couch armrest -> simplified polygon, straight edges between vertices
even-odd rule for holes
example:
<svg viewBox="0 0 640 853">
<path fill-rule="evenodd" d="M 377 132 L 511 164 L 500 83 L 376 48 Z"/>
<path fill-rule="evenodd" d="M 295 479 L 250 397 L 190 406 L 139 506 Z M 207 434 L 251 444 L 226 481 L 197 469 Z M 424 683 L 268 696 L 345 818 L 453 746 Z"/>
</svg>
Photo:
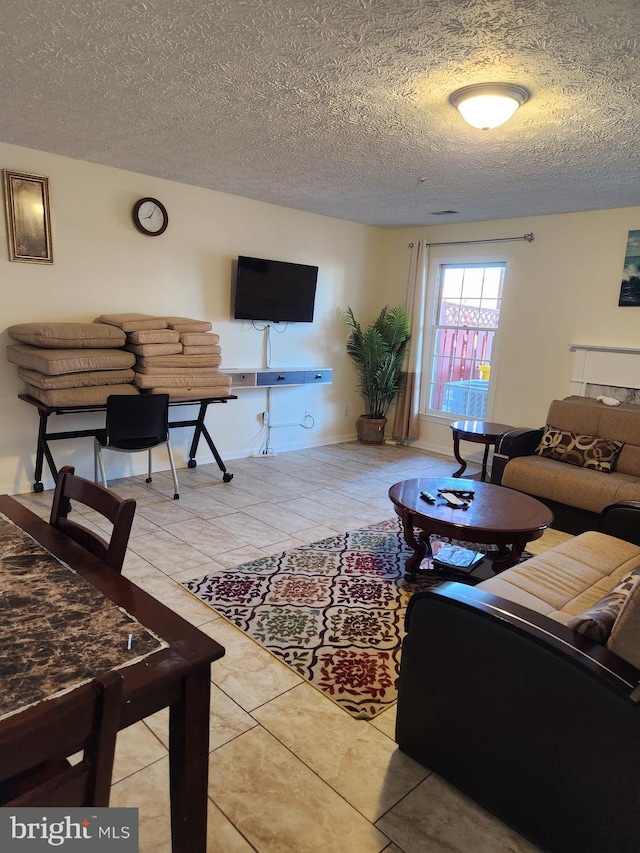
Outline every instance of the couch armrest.
<svg viewBox="0 0 640 853">
<path fill-rule="evenodd" d="M 632 696 L 640 680 L 640 672 L 603 646 L 593 642 L 562 624 L 524 606 L 484 591 L 480 588 L 454 582 L 450 582 L 418 592 L 410 599 L 405 619 L 407 635 L 424 631 L 424 616 L 413 612 L 425 608 L 427 601 L 434 600 L 461 613 L 465 611 L 473 617 L 490 621 L 494 631 L 511 633 L 538 645 L 560 656 L 583 671 L 599 678 L 603 684 L 636 704 L 640 704 L 640 696 Z M 506 633 L 500 642 L 506 642 Z M 450 610 L 452 619 L 456 615 Z"/>
<path fill-rule="evenodd" d="M 525 456 L 532 455 L 537 447 L 544 432 L 544 428 L 519 428 L 502 434 L 498 441 L 496 449 L 498 453 L 511 459 L 520 456 Z"/>
<path fill-rule="evenodd" d="M 518 428 L 502 434 L 498 440 L 492 462 L 491 483 L 501 485 L 503 471 L 508 461 L 513 458 L 532 455 L 539 443 L 545 429 Z"/>
<path fill-rule="evenodd" d="M 561 624 L 521 606 L 466 585 L 451 583 L 417 593 L 410 602 L 400 670 L 396 736 L 400 749 L 434 771 L 550 853 L 601 853 L 605 850 L 628 853 L 640 849 L 640 831 L 634 807 L 628 815 L 626 808 L 640 797 L 640 707 L 635 693 L 640 673 L 603 647 L 597 647 Z"/>
<path fill-rule="evenodd" d="M 620 501 L 604 508 L 600 514 L 598 530 L 602 532 L 640 546 L 640 501 Z"/>
</svg>

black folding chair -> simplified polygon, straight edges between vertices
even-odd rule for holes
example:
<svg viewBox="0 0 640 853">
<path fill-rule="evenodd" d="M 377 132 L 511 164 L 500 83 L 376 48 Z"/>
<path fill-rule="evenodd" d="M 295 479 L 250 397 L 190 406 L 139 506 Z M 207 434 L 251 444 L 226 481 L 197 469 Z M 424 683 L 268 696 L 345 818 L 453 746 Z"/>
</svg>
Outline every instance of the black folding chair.
<svg viewBox="0 0 640 853">
<path fill-rule="evenodd" d="M 99 466 L 103 485 L 107 488 L 107 482 L 102 454 L 103 449 L 131 453 L 148 450 L 148 472 L 147 483 L 152 482 L 152 449 L 161 445 L 166 445 L 174 483 L 174 499 L 179 499 L 179 488 L 176 470 L 169 437 L 168 414 L 169 394 L 142 394 L 140 395 L 111 395 L 107 398 L 106 421 L 106 428 L 96 435 L 94 450 L 94 477 L 97 481 L 97 467 Z"/>
</svg>

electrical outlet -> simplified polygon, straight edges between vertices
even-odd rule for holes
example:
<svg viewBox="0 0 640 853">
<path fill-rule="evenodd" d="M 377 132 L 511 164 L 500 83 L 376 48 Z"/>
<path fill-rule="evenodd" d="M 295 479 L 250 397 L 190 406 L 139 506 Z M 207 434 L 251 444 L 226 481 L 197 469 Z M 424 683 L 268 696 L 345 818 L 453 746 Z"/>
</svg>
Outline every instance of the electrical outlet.
<svg viewBox="0 0 640 853">
<path fill-rule="evenodd" d="M 266 425 L 269 421 L 269 412 L 267 411 L 263 411 L 262 414 L 262 422 Z"/>
</svg>

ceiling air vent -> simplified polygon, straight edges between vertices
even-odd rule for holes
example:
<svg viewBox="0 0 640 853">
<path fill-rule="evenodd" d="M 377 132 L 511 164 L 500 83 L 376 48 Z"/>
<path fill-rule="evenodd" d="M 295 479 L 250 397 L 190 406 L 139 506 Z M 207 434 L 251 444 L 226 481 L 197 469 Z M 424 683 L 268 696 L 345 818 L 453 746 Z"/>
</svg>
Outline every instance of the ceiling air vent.
<svg viewBox="0 0 640 853">
<path fill-rule="evenodd" d="M 439 210 L 441 211 L 437 211 L 431 212 L 431 215 L 441 216 L 457 214 L 460 211 L 452 210 Z"/>
</svg>

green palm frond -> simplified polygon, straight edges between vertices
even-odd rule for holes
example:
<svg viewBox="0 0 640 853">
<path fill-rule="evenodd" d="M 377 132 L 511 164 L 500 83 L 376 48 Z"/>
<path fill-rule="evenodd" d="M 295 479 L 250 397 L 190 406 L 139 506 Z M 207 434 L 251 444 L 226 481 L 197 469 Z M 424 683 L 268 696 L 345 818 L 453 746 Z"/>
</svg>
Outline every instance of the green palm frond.
<svg viewBox="0 0 640 853">
<path fill-rule="evenodd" d="M 404 381 L 403 367 L 410 339 L 410 318 L 404 306 L 389 307 L 385 306 L 375 320 L 363 331 L 356 319 L 350 306 L 345 313 L 345 322 L 350 331 L 346 346 L 347 352 L 353 360 L 357 371 L 358 386 L 366 401 L 368 417 L 379 418 L 385 417 L 391 405 L 402 390 Z"/>
</svg>

